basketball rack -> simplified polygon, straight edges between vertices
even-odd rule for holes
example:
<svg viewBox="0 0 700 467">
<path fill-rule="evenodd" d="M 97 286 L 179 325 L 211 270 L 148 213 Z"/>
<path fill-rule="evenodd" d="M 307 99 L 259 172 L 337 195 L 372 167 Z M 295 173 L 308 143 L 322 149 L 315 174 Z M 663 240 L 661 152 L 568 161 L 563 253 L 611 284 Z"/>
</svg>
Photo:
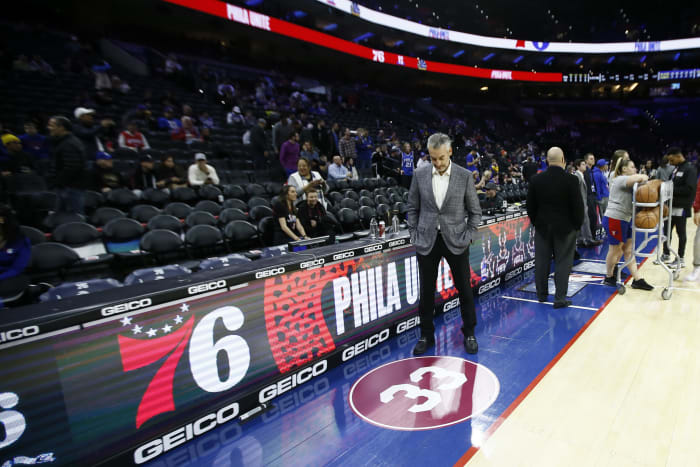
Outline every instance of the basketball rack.
<svg viewBox="0 0 700 467">
<path fill-rule="evenodd" d="M 662 245 L 671 236 L 671 228 L 670 217 L 672 213 L 673 183 L 670 181 L 666 181 L 661 184 L 658 201 L 651 203 L 637 202 L 637 195 L 638 183 L 633 184 L 633 216 L 631 221 L 632 227 L 632 237 L 633 253 L 622 266 L 618 268 L 616 280 L 618 293 L 622 295 L 627 290 L 621 279 L 622 270 L 639 256 L 648 258 L 655 257 L 654 264 L 661 265 L 668 275 L 668 284 L 662 291 L 661 297 L 665 300 L 669 300 L 672 295 L 673 281 L 680 276 L 680 263 L 676 262 L 676 267 L 672 268 L 662 261 L 663 250 Z M 659 208 L 659 219 L 657 225 L 653 228 L 647 229 L 637 228 L 635 220 L 638 208 L 655 208 Z M 654 252 L 648 253 L 642 252 L 648 243 L 657 239 L 657 246 Z M 643 240 L 637 245 L 637 232 L 644 234 Z M 678 259 L 678 253 L 669 246 L 669 251 L 673 253 L 674 257 Z M 666 217 L 664 215 L 664 205 L 668 208 Z"/>
</svg>

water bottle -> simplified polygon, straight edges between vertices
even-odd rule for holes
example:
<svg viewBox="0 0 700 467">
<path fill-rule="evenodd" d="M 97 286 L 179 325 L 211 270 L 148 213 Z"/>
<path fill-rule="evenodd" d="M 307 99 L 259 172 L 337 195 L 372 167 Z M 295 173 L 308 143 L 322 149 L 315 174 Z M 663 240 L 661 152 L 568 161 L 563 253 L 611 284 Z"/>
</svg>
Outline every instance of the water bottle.
<svg viewBox="0 0 700 467">
<path fill-rule="evenodd" d="M 397 215 L 395 213 L 392 219 L 391 232 L 391 233 L 396 234 L 400 233 L 399 232 L 400 226 L 399 228 L 400 223 Z"/>
<path fill-rule="evenodd" d="M 378 235 L 378 224 L 376 218 L 373 217 L 370 222 L 370 224 L 369 231 L 370 231 L 369 235 L 371 239 L 376 239 Z"/>
</svg>

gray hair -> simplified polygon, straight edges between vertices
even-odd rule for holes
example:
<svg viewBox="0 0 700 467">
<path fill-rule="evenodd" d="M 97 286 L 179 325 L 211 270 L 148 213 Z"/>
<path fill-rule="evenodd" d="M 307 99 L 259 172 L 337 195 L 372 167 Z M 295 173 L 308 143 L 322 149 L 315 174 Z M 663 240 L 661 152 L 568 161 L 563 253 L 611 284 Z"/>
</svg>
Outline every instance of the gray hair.
<svg viewBox="0 0 700 467">
<path fill-rule="evenodd" d="M 449 136 L 443 133 L 433 133 L 427 140 L 427 145 L 429 149 L 438 149 L 444 145 L 447 145 L 451 147 L 452 142 Z"/>
</svg>

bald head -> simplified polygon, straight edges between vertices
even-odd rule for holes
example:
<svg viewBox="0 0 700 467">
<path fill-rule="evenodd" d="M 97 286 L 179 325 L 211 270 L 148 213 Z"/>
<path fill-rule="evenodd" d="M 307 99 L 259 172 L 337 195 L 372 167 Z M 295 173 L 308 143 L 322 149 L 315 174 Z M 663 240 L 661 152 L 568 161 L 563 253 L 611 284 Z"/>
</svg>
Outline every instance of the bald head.
<svg viewBox="0 0 700 467">
<path fill-rule="evenodd" d="M 548 150 L 547 155 L 547 162 L 549 166 L 555 166 L 565 168 L 566 162 L 565 164 L 564 154 L 562 149 L 558 147 L 553 147 Z"/>
</svg>

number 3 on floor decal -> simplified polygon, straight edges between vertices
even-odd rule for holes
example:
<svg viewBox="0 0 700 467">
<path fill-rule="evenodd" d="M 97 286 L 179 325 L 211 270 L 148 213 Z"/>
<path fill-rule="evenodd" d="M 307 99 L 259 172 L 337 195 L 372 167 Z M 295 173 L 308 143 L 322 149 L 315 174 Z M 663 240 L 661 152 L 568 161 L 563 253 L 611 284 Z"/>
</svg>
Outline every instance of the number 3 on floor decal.
<svg viewBox="0 0 700 467">
<path fill-rule="evenodd" d="M 429 389 L 424 389 L 412 384 L 399 384 L 391 386 L 380 393 L 380 401 L 383 403 L 388 403 L 394 399 L 395 395 L 399 392 L 404 392 L 406 398 L 415 399 L 422 397 L 427 399 L 423 402 L 412 406 L 407 410 L 414 413 L 430 411 L 442 402 L 442 397 L 440 393 Z M 415 383 L 419 382 L 423 377 L 425 373 L 431 373 L 436 378 L 440 380 L 448 380 L 442 383 L 436 388 L 439 390 L 456 390 L 468 381 L 464 374 L 439 367 L 430 366 L 417 369 L 410 374 L 410 380 Z"/>
<path fill-rule="evenodd" d="M 404 391 L 406 397 L 410 399 L 416 399 L 419 397 L 425 397 L 426 399 L 422 404 L 415 404 L 408 409 L 408 411 L 415 413 L 427 411 L 431 410 L 439 404 L 443 400 L 440 394 L 432 390 L 422 389 L 417 386 L 410 384 L 400 384 L 389 387 L 380 394 L 380 399 L 382 403 L 387 403 L 393 400 L 396 393 Z"/>
</svg>

